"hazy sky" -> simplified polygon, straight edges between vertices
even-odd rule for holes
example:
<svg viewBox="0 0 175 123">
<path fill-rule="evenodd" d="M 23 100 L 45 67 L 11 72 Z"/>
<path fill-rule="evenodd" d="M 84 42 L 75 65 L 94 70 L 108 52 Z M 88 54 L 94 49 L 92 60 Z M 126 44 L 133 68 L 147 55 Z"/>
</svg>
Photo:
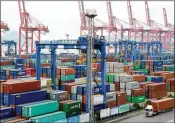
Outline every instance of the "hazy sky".
<svg viewBox="0 0 175 123">
<path fill-rule="evenodd" d="M 64 2 L 48 1 L 50 2 L 42 1 L 36 1 L 38 2 L 31 1 L 27 1 L 29 2 L 25 2 L 27 11 L 34 17 L 49 27 L 50 31 L 50 33 L 46 35 L 41 37 L 41 39 L 55 39 L 66 38 L 65 34 L 68 33 L 70 34 L 70 38 L 77 38 L 79 35 L 80 19 L 79 12 L 78 1 L 67 2 L 69 1 Z M 17 1 L 2 1 L 1 4 L 1 20 L 7 22 L 10 28 L 10 30 L 14 30 L 18 31 L 20 20 L 19 14 L 18 5 Z M 159 23 L 164 24 L 163 15 L 163 7 L 166 8 L 169 23 L 175 24 L 174 23 L 174 2 L 172 1 L 162 2 L 164 1 L 156 2 L 152 1 L 148 2 L 150 10 L 151 19 L 152 19 Z M 85 1 L 84 4 L 85 5 L 85 9 L 89 8 L 93 8 L 97 9 L 98 17 L 96 17 L 103 21 L 108 23 L 108 19 L 106 2 L 104 1 L 95 2 Z M 119 18 L 128 22 L 127 3 L 128 2 L 121 2 L 111 1 L 112 5 L 113 13 L 113 15 Z M 131 2 L 132 7 L 133 15 L 137 19 L 146 23 L 145 8 L 144 1 L 140 1 L 138 2 L 135 1 Z"/>
</svg>

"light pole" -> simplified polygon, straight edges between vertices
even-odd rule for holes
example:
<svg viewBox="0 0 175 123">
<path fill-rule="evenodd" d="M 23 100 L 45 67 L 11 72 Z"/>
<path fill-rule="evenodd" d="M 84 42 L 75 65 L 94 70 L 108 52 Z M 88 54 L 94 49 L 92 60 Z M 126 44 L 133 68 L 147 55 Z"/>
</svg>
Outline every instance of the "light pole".
<svg viewBox="0 0 175 123">
<path fill-rule="evenodd" d="M 67 42 L 69 38 L 69 34 L 66 34 L 67 40 Z M 69 49 L 67 49 L 67 53 L 69 53 Z M 65 50 L 66 50 L 66 49 L 65 48 Z"/>
<path fill-rule="evenodd" d="M 88 42 L 87 57 L 87 64 L 88 68 L 87 72 L 88 70 L 87 74 L 88 72 L 87 77 L 87 90 L 89 90 L 89 93 L 87 93 L 87 101 L 89 114 L 90 118 L 90 122 L 92 123 L 94 121 L 93 116 L 94 116 L 93 101 L 94 100 L 93 97 L 93 93 L 92 80 L 93 82 L 92 75 L 92 59 L 93 55 L 92 52 L 93 48 L 94 34 L 94 19 L 97 15 L 96 10 L 94 9 L 87 9 L 86 12 L 85 16 L 88 17 L 88 23 L 89 27 L 88 34 Z"/>
</svg>

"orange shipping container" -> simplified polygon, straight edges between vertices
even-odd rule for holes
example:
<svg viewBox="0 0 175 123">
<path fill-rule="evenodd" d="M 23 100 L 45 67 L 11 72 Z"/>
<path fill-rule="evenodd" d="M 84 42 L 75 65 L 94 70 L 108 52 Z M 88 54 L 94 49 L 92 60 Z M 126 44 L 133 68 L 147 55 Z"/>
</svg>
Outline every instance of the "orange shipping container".
<svg viewBox="0 0 175 123">
<path fill-rule="evenodd" d="M 62 75 L 75 74 L 75 72 L 74 68 L 63 68 L 62 67 L 61 72 Z"/>
<path fill-rule="evenodd" d="M 153 106 L 153 111 L 157 111 L 156 112 L 163 110 L 169 109 L 174 107 L 174 99 L 172 98 L 167 98 L 163 99 L 154 101 L 151 101 L 151 105 Z"/>
<path fill-rule="evenodd" d="M 134 74 L 133 77 L 134 80 L 140 82 L 146 81 L 145 80 L 145 75 Z"/>
</svg>

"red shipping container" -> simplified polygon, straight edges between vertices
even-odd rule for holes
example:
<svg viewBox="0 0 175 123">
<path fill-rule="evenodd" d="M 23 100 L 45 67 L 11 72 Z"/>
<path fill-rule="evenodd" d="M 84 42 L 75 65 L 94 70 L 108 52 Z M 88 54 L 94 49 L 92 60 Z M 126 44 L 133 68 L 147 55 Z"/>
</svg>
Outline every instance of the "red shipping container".
<svg viewBox="0 0 175 123">
<path fill-rule="evenodd" d="M 39 90 L 40 88 L 40 81 L 38 80 L 24 80 L 26 81 L 22 80 L 17 80 L 17 82 L 12 81 L 4 83 L 2 83 L 3 93 L 9 93 L 7 94 L 13 93 L 17 93 L 29 91 Z"/>
<path fill-rule="evenodd" d="M 0 80 L 0 83 L 6 82 L 6 80 Z"/>
<path fill-rule="evenodd" d="M 142 88 L 143 88 L 144 84 L 145 85 L 153 84 L 153 82 L 145 82 L 143 83 L 139 83 L 139 87 Z"/>
<path fill-rule="evenodd" d="M 72 86 L 76 86 L 78 84 L 72 83 L 67 83 L 65 89 L 68 93 L 71 93 L 71 88 Z"/>
<path fill-rule="evenodd" d="M 72 102 L 72 100 L 65 100 L 63 101 L 59 101 L 59 104 L 60 110 L 63 110 L 63 104 L 68 102 Z"/>
<path fill-rule="evenodd" d="M 115 87 L 116 91 L 120 91 L 120 83 L 119 82 L 115 82 Z"/>
<path fill-rule="evenodd" d="M 117 106 L 120 105 L 128 103 L 127 102 L 127 97 L 126 99 L 127 95 L 126 92 L 121 92 L 117 91 L 116 94 L 116 104 Z"/>
<path fill-rule="evenodd" d="M 145 92 L 143 88 L 136 88 L 138 89 L 133 89 L 131 90 L 131 94 L 134 96 L 141 96 L 145 95 Z"/>
<path fill-rule="evenodd" d="M 116 101 L 109 101 L 111 102 L 107 102 L 108 108 L 112 108 L 116 106 Z"/>
<path fill-rule="evenodd" d="M 12 61 L 0 61 L 0 66 L 12 65 Z"/>
<path fill-rule="evenodd" d="M 140 82 L 146 81 L 145 80 L 145 75 L 134 74 L 133 77 L 134 80 Z"/>
<path fill-rule="evenodd" d="M 62 75 L 75 74 L 75 69 L 73 68 L 61 68 L 61 73 Z"/>
</svg>

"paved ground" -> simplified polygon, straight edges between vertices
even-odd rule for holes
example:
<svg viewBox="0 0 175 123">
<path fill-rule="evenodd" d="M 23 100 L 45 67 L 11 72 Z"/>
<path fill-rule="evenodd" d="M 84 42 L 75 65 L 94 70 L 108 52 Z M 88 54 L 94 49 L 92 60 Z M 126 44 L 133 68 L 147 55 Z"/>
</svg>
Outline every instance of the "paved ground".
<svg viewBox="0 0 175 123">
<path fill-rule="evenodd" d="M 133 117 L 124 119 L 119 121 L 115 121 L 111 123 L 128 123 L 132 122 L 136 123 L 137 122 L 142 123 L 140 122 L 148 123 L 153 122 L 151 123 L 155 122 L 153 123 L 160 122 L 165 122 L 163 123 L 168 122 L 169 122 L 173 121 L 174 117 L 174 111 L 169 111 L 171 112 L 162 113 L 156 116 L 152 117 L 145 117 L 145 114 L 140 114 Z"/>
</svg>

